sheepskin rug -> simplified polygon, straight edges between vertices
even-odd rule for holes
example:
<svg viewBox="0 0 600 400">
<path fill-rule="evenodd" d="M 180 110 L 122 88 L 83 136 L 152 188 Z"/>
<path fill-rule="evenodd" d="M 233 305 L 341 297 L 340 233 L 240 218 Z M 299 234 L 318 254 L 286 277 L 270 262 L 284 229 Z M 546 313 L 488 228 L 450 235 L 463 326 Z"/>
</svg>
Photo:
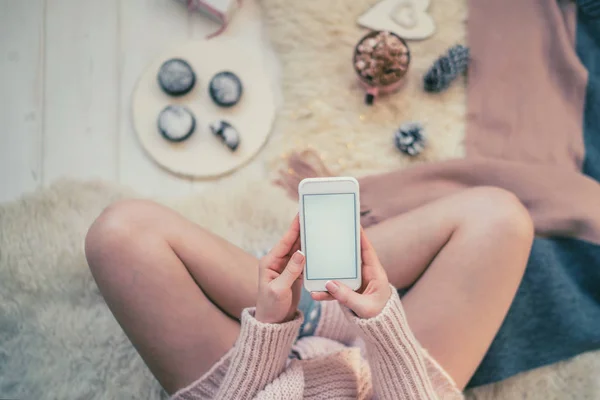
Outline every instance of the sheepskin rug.
<svg viewBox="0 0 600 400">
<path fill-rule="evenodd" d="M 421 41 L 410 41 L 411 62 L 404 86 L 399 93 L 378 98 L 373 106 L 366 106 L 364 100 L 365 92 L 358 82 L 351 62 L 355 43 L 369 31 L 356 25 L 356 19 L 378 1 L 372 0 L 312 0 L 298 1 L 276 0 L 260 0 L 266 28 L 275 51 L 281 61 L 283 102 L 276 125 L 276 132 L 263 154 L 274 164 L 292 150 L 315 149 L 334 173 L 358 175 L 378 171 L 401 168 L 413 164 L 461 157 L 464 152 L 462 143 L 465 129 L 465 79 L 459 79 L 447 90 L 436 95 L 423 91 L 422 77 L 434 61 L 452 45 L 465 42 L 466 0 L 451 1 L 433 0 L 429 10 L 436 23 L 437 31 L 432 38 Z M 403 121 L 419 121 L 424 125 L 428 138 L 428 146 L 420 156 L 413 159 L 404 156 L 393 146 L 393 133 Z"/>
</svg>

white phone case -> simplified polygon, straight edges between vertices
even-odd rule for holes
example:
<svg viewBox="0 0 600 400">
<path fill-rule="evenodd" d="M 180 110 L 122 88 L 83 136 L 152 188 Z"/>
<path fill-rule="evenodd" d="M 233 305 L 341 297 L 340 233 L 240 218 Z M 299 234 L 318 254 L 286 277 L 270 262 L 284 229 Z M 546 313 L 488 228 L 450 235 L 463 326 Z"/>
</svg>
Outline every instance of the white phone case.
<svg viewBox="0 0 600 400">
<path fill-rule="evenodd" d="M 304 219 L 304 195 L 309 194 L 318 194 L 355 193 L 355 222 L 354 227 L 355 231 L 356 273 L 357 278 L 353 279 L 334 279 L 354 290 L 359 289 L 362 283 L 361 272 L 362 261 L 361 257 L 360 234 L 360 210 L 359 187 L 358 181 L 354 178 L 350 177 L 328 177 L 326 178 L 308 178 L 301 181 L 298 188 L 299 196 L 299 207 L 301 246 L 302 251 L 308 256 L 306 246 Z M 305 264 L 304 282 L 304 286 L 309 292 L 318 291 L 326 291 L 325 284 L 330 279 L 307 279 L 306 266 Z"/>
</svg>

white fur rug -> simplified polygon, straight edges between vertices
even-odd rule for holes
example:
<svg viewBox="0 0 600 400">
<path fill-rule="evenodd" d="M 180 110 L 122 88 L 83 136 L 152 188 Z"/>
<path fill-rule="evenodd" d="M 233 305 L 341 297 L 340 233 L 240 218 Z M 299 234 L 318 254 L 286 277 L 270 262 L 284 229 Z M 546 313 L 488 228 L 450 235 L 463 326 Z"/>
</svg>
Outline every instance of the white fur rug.
<svg viewBox="0 0 600 400">
<path fill-rule="evenodd" d="M 133 195 L 126 190 L 107 184 L 63 182 L 38 193 L 0 207 L 0 399 L 160 399 L 166 397 L 106 307 L 88 270 L 83 252 L 83 240 L 88 226 L 104 207 L 117 199 Z M 265 182 L 261 184 L 238 183 L 220 187 L 208 195 L 199 195 L 168 204 L 189 218 L 250 251 L 264 249 L 279 236 L 295 212 L 296 205 L 284 197 L 282 192 Z M 472 399 L 592 399 L 600 396 L 600 383 L 597 379 L 600 368 L 600 353 L 589 353 L 555 365 L 525 373 L 500 383 L 476 389 L 468 394 Z"/>
<path fill-rule="evenodd" d="M 274 163 L 291 150 L 316 149 L 332 172 L 339 174 L 361 174 L 404 167 L 410 164 L 459 157 L 463 155 L 462 139 L 464 135 L 465 93 L 464 79 L 459 79 L 445 93 L 429 94 L 422 89 L 422 77 L 435 59 L 453 45 L 465 41 L 466 0 L 451 1 L 433 0 L 429 9 L 437 25 L 437 32 L 431 39 L 410 42 L 411 62 L 405 85 L 397 94 L 377 99 L 373 107 L 364 104 L 364 91 L 358 84 L 351 61 L 355 44 L 368 31 L 356 25 L 356 19 L 377 0 L 309 0 L 299 1 L 277 0 L 260 0 L 269 36 L 282 63 L 282 85 L 284 102 L 276 123 L 277 132 L 272 138 L 263 155 Z M 403 121 L 419 121 L 424 124 L 429 140 L 428 148 L 418 157 L 413 159 L 401 155 L 393 146 L 393 133 Z"/>
</svg>

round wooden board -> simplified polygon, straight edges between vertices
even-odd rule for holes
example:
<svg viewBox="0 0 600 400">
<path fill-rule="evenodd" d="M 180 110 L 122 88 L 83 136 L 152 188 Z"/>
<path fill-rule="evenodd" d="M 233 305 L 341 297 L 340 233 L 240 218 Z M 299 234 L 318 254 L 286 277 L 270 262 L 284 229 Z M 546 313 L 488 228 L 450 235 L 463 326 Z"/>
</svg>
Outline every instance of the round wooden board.
<svg viewBox="0 0 600 400">
<path fill-rule="evenodd" d="M 250 49 L 241 42 L 226 38 L 215 38 L 210 40 L 194 41 L 168 51 L 150 65 L 140 78 L 134 91 L 132 103 L 133 121 L 136 133 L 144 149 L 159 165 L 174 173 L 197 178 L 211 178 L 230 173 L 246 163 L 257 154 L 266 141 L 271 130 L 275 114 L 275 103 L 271 81 L 266 73 L 261 55 Z M 190 138 L 180 143 L 172 143 L 166 140 L 160 135 L 157 125 L 157 119 L 161 109 L 170 104 L 183 104 L 192 111 L 196 119 L 196 129 Z M 182 58 L 191 65 L 196 74 L 196 83 L 191 92 L 181 97 L 172 97 L 163 92 L 157 81 L 157 73 L 163 62 L 171 58 Z M 239 103 L 230 108 L 222 108 L 213 103 L 208 91 L 208 86 L 211 78 L 220 71 L 231 71 L 239 77 L 243 85 L 243 94 Z M 236 151 L 232 152 L 210 131 L 209 124 L 220 119 L 228 121 L 239 131 L 241 139 L 240 144 Z"/>
</svg>

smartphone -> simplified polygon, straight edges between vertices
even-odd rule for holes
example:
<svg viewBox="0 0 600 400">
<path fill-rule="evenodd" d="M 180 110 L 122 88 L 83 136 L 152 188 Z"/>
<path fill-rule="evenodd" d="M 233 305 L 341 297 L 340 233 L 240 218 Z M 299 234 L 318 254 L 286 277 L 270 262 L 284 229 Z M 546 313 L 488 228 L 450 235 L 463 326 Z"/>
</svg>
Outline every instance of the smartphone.
<svg viewBox="0 0 600 400">
<path fill-rule="evenodd" d="M 301 248 L 306 258 L 304 273 L 304 286 L 309 291 L 326 291 L 325 285 L 328 280 L 336 280 L 355 291 L 361 287 L 360 218 L 359 184 L 357 180 L 351 177 L 332 177 L 330 178 L 311 178 L 302 180 L 299 185 L 299 209 Z"/>
</svg>

